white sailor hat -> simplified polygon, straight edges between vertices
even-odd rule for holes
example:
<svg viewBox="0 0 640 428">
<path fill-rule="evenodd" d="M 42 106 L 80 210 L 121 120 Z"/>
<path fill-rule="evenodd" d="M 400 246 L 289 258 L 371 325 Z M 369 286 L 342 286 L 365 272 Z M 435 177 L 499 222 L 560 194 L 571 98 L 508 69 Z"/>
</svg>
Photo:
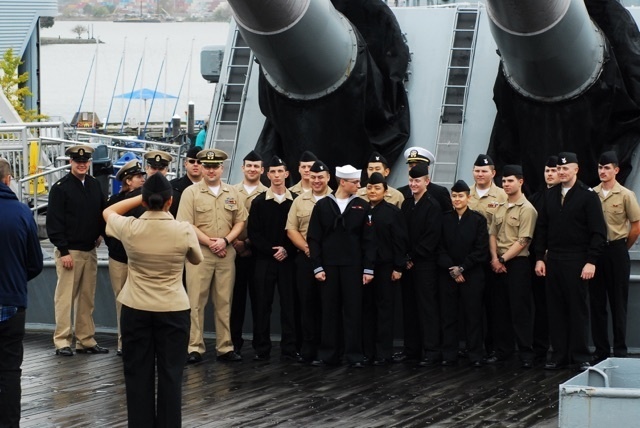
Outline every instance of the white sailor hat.
<svg viewBox="0 0 640 428">
<path fill-rule="evenodd" d="M 343 179 L 361 179 L 361 170 L 357 169 L 350 165 L 346 165 L 341 167 L 336 167 L 336 177 Z"/>
</svg>

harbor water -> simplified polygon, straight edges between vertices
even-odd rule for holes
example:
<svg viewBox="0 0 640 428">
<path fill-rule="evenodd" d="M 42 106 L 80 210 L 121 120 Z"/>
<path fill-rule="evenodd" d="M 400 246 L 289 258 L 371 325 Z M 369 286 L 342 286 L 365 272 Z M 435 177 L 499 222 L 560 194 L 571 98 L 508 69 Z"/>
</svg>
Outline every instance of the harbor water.
<svg viewBox="0 0 640 428">
<path fill-rule="evenodd" d="M 41 46 L 41 109 L 43 114 L 69 122 L 77 111 L 94 111 L 102 121 L 109 115 L 109 123 L 121 123 L 123 119 L 129 123 L 144 122 L 149 115 L 149 122 L 169 121 L 175 113 L 185 120 L 189 101 L 195 104 L 195 120 L 203 120 L 209 117 L 215 86 L 203 79 L 200 73 L 200 54 L 202 47 L 212 45 L 225 45 L 228 34 L 228 23 L 210 22 L 130 23 L 65 21 L 56 21 L 53 27 L 41 30 L 41 37 L 58 38 L 73 38 L 78 36 L 71 30 L 79 24 L 89 29 L 89 34 L 83 33 L 82 38 L 92 36 L 104 43 L 98 44 L 49 44 Z M 111 97 L 145 88 L 180 97 L 176 98 L 137 99 L 113 98 Z M 191 66 L 187 69 L 191 58 Z"/>
</svg>

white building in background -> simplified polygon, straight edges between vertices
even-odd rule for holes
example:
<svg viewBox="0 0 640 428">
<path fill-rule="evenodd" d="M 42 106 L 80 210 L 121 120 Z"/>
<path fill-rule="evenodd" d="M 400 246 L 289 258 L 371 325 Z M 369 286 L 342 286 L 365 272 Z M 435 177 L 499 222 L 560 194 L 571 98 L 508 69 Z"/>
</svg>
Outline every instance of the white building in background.
<svg viewBox="0 0 640 428">
<path fill-rule="evenodd" d="M 0 59 L 8 49 L 13 49 L 14 54 L 20 57 L 23 63 L 18 70 L 19 74 L 29 72 L 29 80 L 27 84 L 33 96 L 25 102 L 25 108 L 39 110 L 40 98 L 39 54 L 39 21 L 41 17 L 54 17 L 58 15 L 58 0 L 0 0 Z M 0 96 L 0 122 L 20 122 L 19 118 L 4 96 Z"/>
</svg>

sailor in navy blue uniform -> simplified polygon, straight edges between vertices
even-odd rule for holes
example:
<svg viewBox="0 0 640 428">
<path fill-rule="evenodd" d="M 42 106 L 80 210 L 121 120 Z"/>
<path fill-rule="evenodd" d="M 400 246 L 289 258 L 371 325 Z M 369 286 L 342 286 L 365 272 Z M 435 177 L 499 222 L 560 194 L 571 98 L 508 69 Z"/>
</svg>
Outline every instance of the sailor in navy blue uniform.
<svg viewBox="0 0 640 428">
<path fill-rule="evenodd" d="M 274 156 L 268 164 L 267 175 L 271 183 L 270 187 L 254 199 L 251 205 L 248 223 L 248 237 L 256 254 L 255 271 L 253 282 L 255 289 L 254 298 L 251 303 L 254 308 L 253 333 L 252 343 L 255 353 L 254 360 L 260 361 L 269 360 L 272 346 L 270 338 L 270 322 L 276 283 L 280 300 L 281 352 L 283 359 L 296 361 L 300 359 L 296 345 L 294 277 L 294 261 L 295 247 L 289 238 L 285 229 L 288 213 L 295 197 L 285 186 L 289 171 L 280 157 Z"/>
<path fill-rule="evenodd" d="M 344 324 L 344 349 L 346 358 L 352 367 L 359 368 L 364 366 L 362 334 L 362 287 L 373 279 L 376 251 L 375 232 L 369 220 L 370 209 L 368 203 L 355 195 L 359 187 L 361 172 L 350 165 L 336 168 L 336 176 L 339 181 L 338 189 L 330 195 L 318 201 L 311 216 L 307 238 L 315 277 L 319 282 L 322 304 L 322 325 L 321 342 L 318 354 L 318 359 L 311 363 L 316 366 L 322 366 L 326 364 L 340 364 L 340 352 L 342 348 L 340 326 Z"/>
<path fill-rule="evenodd" d="M 489 259 L 489 240 L 486 221 L 483 215 L 468 208 L 470 189 L 466 182 L 458 180 L 451 189 L 452 201 L 455 210 L 443 215 L 442 236 L 438 253 L 439 283 L 443 340 L 443 365 L 456 365 L 458 357 L 459 320 L 464 323 L 465 343 L 471 365 L 475 367 L 481 367 L 484 353 L 483 344 L 483 297 L 485 282 L 484 265 Z"/>
<path fill-rule="evenodd" d="M 403 310 L 409 313 L 405 317 L 405 321 L 409 319 L 414 323 L 418 320 L 419 331 L 418 342 L 414 343 L 408 343 L 405 335 L 405 353 L 408 346 L 421 354 L 420 366 L 429 366 L 440 363 L 441 355 L 440 306 L 437 279 L 437 251 L 440 241 L 442 226 L 442 210 L 438 202 L 428 194 L 427 187 L 429 182 L 428 167 L 426 163 L 419 163 L 409 171 L 409 185 L 413 194 L 403 202 L 402 211 L 408 228 L 409 240 L 407 271 L 407 281 L 403 282 Z"/>
<path fill-rule="evenodd" d="M 576 153 L 564 152 L 558 154 L 558 174 L 560 184 L 548 190 L 544 196 L 542 209 L 539 214 L 536 226 L 536 274 L 547 278 L 547 301 L 549 314 L 550 340 L 553 351 L 544 369 L 556 370 L 574 362 L 582 370 L 589 368 L 591 356 L 588 346 L 589 332 L 589 306 L 588 283 L 593 279 L 596 269 L 595 265 L 606 241 L 607 229 L 598 195 L 590 188 L 577 179 L 578 161 Z"/>
<path fill-rule="evenodd" d="M 364 337 L 365 355 L 376 365 L 385 365 L 391 362 L 393 343 L 394 298 L 406 265 L 407 245 L 408 240 L 405 221 L 399 208 L 384 200 L 388 190 L 384 176 L 378 172 L 374 172 L 370 176 L 366 186 L 367 196 L 371 205 L 370 220 L 375 230 L 378 250 L 376 258 L 375 269 L 376 275 L 374 279 L 364 290 Z"/>
</svg>

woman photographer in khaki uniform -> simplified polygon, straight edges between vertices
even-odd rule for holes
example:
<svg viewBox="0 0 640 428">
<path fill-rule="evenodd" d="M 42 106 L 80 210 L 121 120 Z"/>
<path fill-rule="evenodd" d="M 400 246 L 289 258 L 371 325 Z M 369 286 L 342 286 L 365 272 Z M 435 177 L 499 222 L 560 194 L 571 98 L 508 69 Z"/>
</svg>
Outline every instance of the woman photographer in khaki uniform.
<svg viewBox="0 0 640 428">
<path fill-rule="evenodd" d="M 181 427 L 181 389 L 184 361 L 189 336 L 190 320 L 190 310 L 189 301 L 182 282 L 182 275 L 185 257 L 193 264 L 199 264 L 203 258 L 195 232 L 190 224 L 176 221 L 168 211 L 172 201 L 172 188 L 163 174 L 153 174 L 142 186 L 142 195 L 120 201 L 103 211 L 103 215 L 107 223 L 107 234 L 122 241 L 128 257 L 129 274 L 118 299 L 122 306 L 121 320 L 124 368 L 129 426 Z M 121 216 L 141 204 L 148 210 L 138 218 Z M 155 370 L 156 360 L 158 368 L 158 393 L 155 401 Z"/>
</svg>

